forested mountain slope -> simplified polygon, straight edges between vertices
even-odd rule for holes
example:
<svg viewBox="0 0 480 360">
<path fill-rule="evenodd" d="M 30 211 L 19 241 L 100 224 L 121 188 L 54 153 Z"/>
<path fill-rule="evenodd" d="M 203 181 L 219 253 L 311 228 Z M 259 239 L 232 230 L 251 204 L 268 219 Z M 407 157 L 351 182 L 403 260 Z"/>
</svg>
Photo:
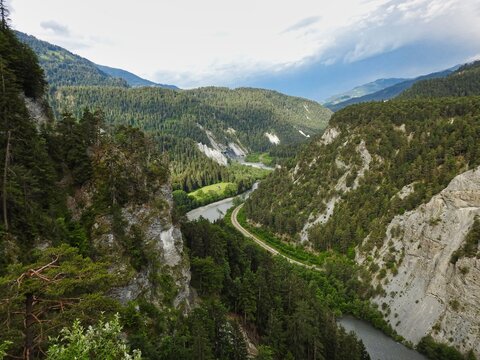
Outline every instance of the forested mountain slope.
<svg viewBox="0 0 480 360">
<path fill-rule="evenodd" d="M 65 85 L 88 85 L 111 86 L 117 86 L 126 87 L 127 83 L 125 80 L 111 76 L 97 68 L 95 64 L 88 60 L 70 52 L 63 48 L 38 39 L 32 36 L 16 31 L 15 34 L 19 40 L 29 46 L 37 55 L 41 66 L 45 73 L 46 79 L 51 87 L 55 87 Z"/>
<path fill-rule="evenodd" d="M 367 266 L 375 277 L 379 292 L 375 300 L 380 304 L 386 317 L 400 334 L 415 343 L 429 333 L 437 340 L 450 343 L 466 352 L 472 348 L 479 354 L 478 330 L 480 326 L 478 319 L 480 285 L 478 281 L 480 270 L 476 251 L 464 251 L 468 232 L 480 210 L 478 167 L 480 163 L 480 97 L 460 97 L 456 98 L 404 100 L 354 105 L 335 113 L 323 137 L 316 137 L 297 157 L 295 165 L 277 170 L 265 180 L 247 202 L 245 208 L 249 218 L 294 241 L 322 251 L 331 249 L 352 255 L 356 251 L 357 261 Z M 457 294 L 448 284 L 464 281 Z M 443 200 L 446 204 L 446 208 L 439 207 Z M 460 260 L 453 259 L 454 252 Z M 468 280 L 463 280 L 468 272 Z"/>
<path fill-rule="evenodd" d="M 384 88 L 378 91 L 358 97 L 352 98 L 342 102 L 328 106 L 327 107 L 333 111 L 337 111 L 342 109 L 350 105 L 367 102 L 374 101 L 383 101 L 392 99 L 398 96 L 418 82 L 420 82 L 429 79 L 443 78 L 451 74 L 457 67 L 455 67 L 450 69 L 421 76 L 413 79 L 409 79 Z"/>
<path fill-rule="evenodd" d="M 68 85 L 113 86 L 130 87 L 149 86 L 155 86 L 173 89 L 179 89 L 175 86 L 171 85 L 158 84 L 140 77 L 134 74 L 124 70 L 96 64 L 59 46 L 40 40 L 33 36 L 17 31 L 15 33 L 19 40 L 27 45 L 35 51 L 45 72 L 46 78 L 51 87 Z"/>
<path fill-rule="evenodd" d="M 172 91 L 172 86 L 152 87 L 152 83 L 144 80 L 122 70 L 98 66 L 59 47 L 39 40 L 33 37 L 17 32 L 17 36 L 24 42 L 32 46 L 39 57 L 51 86 L 51 99 L 56 118 L 60 118 L 64 110 L 80 116 L 85 108 L 103 109 L 108 125 L 129 125 L 141 128 L 155 138 L 161 150 L 169 153 L 174 188 L 191 191 L 210 184 L 223 181 L 236 183 L 241 190 L 249 186 L 255 181 L 254 176 L 241 167 L 227 167 L 230 158 L 242 157 L 248 153 L 270 151 L 276 159 L 296 152 L 292 146 L 305 141 L 311 136 L 322 131 L 326 127 L 331 111 L 312 101 L 287 96 L 276 92 L 258 89 L 246 89 L 206 88 L 184 91 Z M 128 88 L 128 85 L 135 86 L 147 85 L 146 87 Z M 109 75 L 123 77 L 129 84 L 116 77 Z"/>
<path fill-rule="evenodd" d="M 179 90 L 179 88 L 173 85 L 161 84 L 156 83 L 149 80 L 144 79 L 132 73 L 125 70 L 110 67 L 96 64 L 96 65 L 100 70 L 113 77 L 120 78 L 125 80 L 129 86 L 134 87 L 151 86 L 164 88 L 176 90 Z"/>
<path fill-rule="evenodd" d="M 461 67 L 456 71 L 448 76 L 443 78 L 425 80 L 414 84 L 412 87 L 401 94 L 401 98 L 432 97 L 465 96 L 480 95 L 480 61 L 477 61 L 470 64 L 467 64 Z"/>
<path fill-rule="evenodd" d="M 332 96 L 325 100 L 322 104 L 326 107 L 331 109 L 331 107 L 340 103 L 343 103 L 347 101 L 365 96 L 393 86 L 404 81 L 409 80 L 402 78 L 389 78 L 385 79 L 378 79 L 374 81 L 358 86 L 350 90 L 340 94 Z"/>
<path fill-rule="evenodd" d="M 56 112 L 70 111 L 77 115 L 85 107 L 104 109 L 105 117 L 109 124 L 126 124 L 139 127 L 155 137 L 161 149 L 169 152 L 172 165 L 175 187 L 190 190 L 218 181 L 229 181 L 233 175 L 226 175 L 228 159 L 243 156 L 252 151 L 261 152 L 306 141 L 311 136 L 322 131 L 326 126 L 331 112 L 313 101 L 291 97 L 271 91 L 245 88 L 233 90 L 212 87 L 185 91 L 178 91 L 156 88 L 145 88 L 125 89 L 117 87 L 60 87 L 54 95 L 53 102 Z"/>
<path fill-rule="evenodd" d="M 159 309 L 189 308 L 189 268 L 179 228 L 172 220 L 172 198 L 167 164 L 149 138 L 139 131 L 124 127 L 105 132 L 100 113 L 85 112 L 79 120 L 67 115 L 55 123 L 49 116 L 49 108 L 44 100 L 46 83 L 34 52 L 19 42 L 3 21 L 0 25 L 0 70 L 2 81 L 0 101 L 0 156 L 5 159 L 2 192 L 2 222 L 0 226 L 0 346 L 6 345 L 8 357 L 43 358 L 51 337 L 57 336 L 62 327 L 70 325 L 76 317 L 88 325 L 104 313 L 106 317 L 122 310 L 127 303 L 144 301 Z M 40 111 L 45 122 L 39 123 L 36 116 Z"/>
<path fill-rule="evenodd" d="M 0 101 L 0 156 L 4 161 L 0 233 L 0 357 L 33 359 L 54 358 L 121 358 L 104 351 L 113 344 L 123 344 L 120 353 L 139 348 L 142 359 L 188 360 L 207 359 L 246 360 L 255 354 L 260 358 L 368 360 L 364 346 L 352 335 L 337 327 L 334 314 L 320 299 L 318 286 L 284 262 L 274 259 L 248 242 L 225 224 L 191 223 L 183 227 L 190 252 L 183 251 L 183 241 L 179 222 L 174 216 L 168 167 L 154 140 L 137 129 L 126 126 L 106 127 L 101 112 L 84 111 L 78 119 L 67 113 L 54 122 L 44 98 L 46 83 L 34 52 L 20 43 L 3 19 L 0 25 L 0 73 L 2 81 Z M 93 350 L 83 335 L 94 324 L 102 328 L 88 341 L 96 344 Z M 201 301 L 191 292 L 189 257 L 191 253 L 192 284 L 197 288 Z M 253 352 L 247 354 L 246 340 L 251 333 Z M 348 286 L 353 288 L 362 286 L 356 276 Z M 63 356 L 52 356 L 64 347 Z M 75 321 L 74 334 L 67 331 Z M 45 121 L 37 122 L 39 112 Z M 117 324 L 113 330 L 107 324 Z"/>
</svg>

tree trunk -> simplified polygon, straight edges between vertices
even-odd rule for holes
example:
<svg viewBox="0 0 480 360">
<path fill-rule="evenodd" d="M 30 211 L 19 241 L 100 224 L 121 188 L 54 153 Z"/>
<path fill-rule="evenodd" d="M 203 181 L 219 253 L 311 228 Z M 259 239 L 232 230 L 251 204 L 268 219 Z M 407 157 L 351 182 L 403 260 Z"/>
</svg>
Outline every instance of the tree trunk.
<svg viewBox="0 0 480 360">
<path fill-rule="evenodd" d="M 30 293 L 26 295 L 25 306 L 25 335 L 24 356 L 24 360 L 33 360 L 34 336 L 32 326 L 34 323 L 34 318 L 32 314 L 33 310 L 33 306 L 34 298 L 33 294 Z"/>
<path fill-rule="evenodd" d="M 11 132 L 9 129 L 7 137 L 7 142 L 5 158 L 4 170 L 3 179 L 3 187 L 2 191 L 3 203 L 3 216 L 5 231 L 8 232 L 9 230 L 8 220 L 7 213 L 7 178 L 9 162 L 10 154 L 10 142 Z"/>
</svg>

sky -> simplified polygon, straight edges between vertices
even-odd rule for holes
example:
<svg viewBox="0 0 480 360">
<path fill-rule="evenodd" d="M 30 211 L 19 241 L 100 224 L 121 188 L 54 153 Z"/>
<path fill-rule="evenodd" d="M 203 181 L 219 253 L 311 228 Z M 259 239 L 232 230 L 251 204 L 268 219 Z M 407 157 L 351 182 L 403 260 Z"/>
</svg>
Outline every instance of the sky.
<svg viewBox="0 0 480 360">
<path fill-rule="evenodd" d="M 264 0 L 85 0 L 79 1 L 57 0 L 8 0 L 13 28 L 66 48 L 98 64 L 124 69 L 156 82 L 172 84 L 185 88 L 214 85 L 231 87 L 248 86 L 267 88 L 320 101 L 332 95 L 378 78 L 397 77 L 412 77 L 437 71 L 480 58 L 480 0 L 296 0 L 292 1 Z"/>
</svg>

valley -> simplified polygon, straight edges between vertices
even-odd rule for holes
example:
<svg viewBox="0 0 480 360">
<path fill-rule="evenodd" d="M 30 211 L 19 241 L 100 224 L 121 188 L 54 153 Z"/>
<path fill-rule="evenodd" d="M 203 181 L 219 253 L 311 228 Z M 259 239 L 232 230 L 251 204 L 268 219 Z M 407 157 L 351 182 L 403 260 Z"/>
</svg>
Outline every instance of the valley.
<svg viewBox="0 0 480 360">
<path fill-rule="evenodd" d="M 474 360 L 480 357 L 480 60 L 414 78 L 397 72 L 329 97 L 324 106 L 316 101 L 263 88 L 214 86 L 192 87 L 169 84 L 158 71 L 154 81 L 116 67 L 101 65 L 64 48 L 12 29 L 7 2 L 0 0 L 0 156 L 2 168 L 0 218 L 0 359 L 199 360 L 401 360 L 405 359 Z M 50 38 L 66 39 L 78 31 L 50 20 L 39 25 Z M 314 16 L 278 33 L 279 38 L 296 37 L 321 20 Z M 289 81 L 309 66 L 308 60 L 288 75 Z M 94 49 L 104 40 L 84 37 Z M 281 74 L 283 64 L 271 68 Z M 179 81 L 190 75 L 178 74 Z"/>
</svg>

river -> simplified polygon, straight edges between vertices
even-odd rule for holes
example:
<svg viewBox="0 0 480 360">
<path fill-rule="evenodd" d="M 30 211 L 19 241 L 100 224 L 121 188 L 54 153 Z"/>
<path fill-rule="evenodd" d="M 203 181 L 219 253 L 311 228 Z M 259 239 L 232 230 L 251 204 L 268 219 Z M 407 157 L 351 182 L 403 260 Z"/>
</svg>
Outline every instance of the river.
<svg viewBox="0 0 480 360">
<path fill-rule="evenodd" d="M 223 218 L 228 210 L 233 207 L 234 196 L 197 208 L 192 210 L 187 213 L 187 217 L 189 221 L 197 220 L 202 217 L 212 222 Z M 250 194 L 258 188 L 258 182 L 256 182 L 251 189 L 239 195 L 245 199 L 247 199 Z"/>
<path fill-rule="evenodd" d="M 236 159 L 236 162 L 241 163 L 239 164 L 244 165 L 257 168 L 268 170 L 272 170 L 272 172 L 275 168 L 268 166 L 262 163 L 248 162 L 245 161 L 243 157 L 240 157 Z"/>
<path fill-rule="evenodd" d="M 353 331 L 363 342 L 372 360 L 426 360 L 427 358 L 419 353 L 406 347 L 402 344 L 397 342 L 365 321 L 359 320 L 351 316 L 346 316 L 339 319 L 338 323 L 342 325 L 348 332 Z"/>
<path fill-rule="evenodd" d="M 339 319 L 338 323 L 342 325 L 348 332 L 353 331 L 363 342 L 372 360 L 427 360 L 424 356 L 415 351 L 408 348 L 389 337 L 368 323 L 350 316 L 346 316 Z M 234 206 L 232 197 L 195 209 L 187 213 L 187 218 L 191 221 L 203 217 L 211 222 L 218 220 L 224 217 L 227 211 Z M 250 190 L 240 195 L 246 199 L 254 191 L 258 188 L 258 181 Z"/>
</svg>

